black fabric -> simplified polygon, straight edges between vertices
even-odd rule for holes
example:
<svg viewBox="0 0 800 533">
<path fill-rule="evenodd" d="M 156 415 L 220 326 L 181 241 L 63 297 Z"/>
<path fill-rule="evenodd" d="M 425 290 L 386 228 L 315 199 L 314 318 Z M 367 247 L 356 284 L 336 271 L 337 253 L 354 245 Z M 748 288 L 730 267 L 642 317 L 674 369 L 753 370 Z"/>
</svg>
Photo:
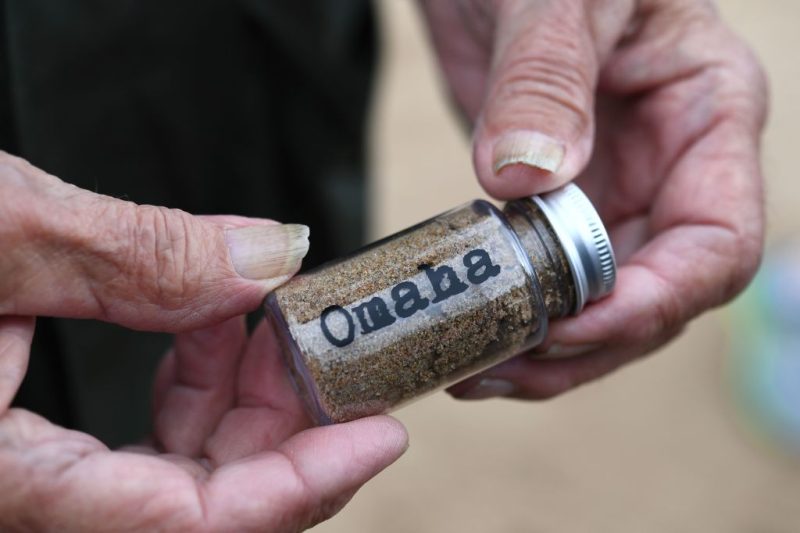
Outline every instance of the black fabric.
<svg viewBox="0 0 800 533">
<path fill-rule="evenodd" d="M 361 244 L 364 212 L 364 126 L 376 49 L 372 11 L 365 0 L 0 0 L 0 147 L 78 186 L 132 201 L 180 208 L 193 213 L 234 213 L 308 224 L 312 229 L 312 247 L 306 265 L 310 266 Z M 16 401 L 58 423 L 84 430 L 113 445 L 139 438 L 147 430 L 150 383 L 154 365 L 169 343 L 169 336 L 129 332 L 111 325 L 91 322 L 39 319 L 29 374 Z"/>
</svg>

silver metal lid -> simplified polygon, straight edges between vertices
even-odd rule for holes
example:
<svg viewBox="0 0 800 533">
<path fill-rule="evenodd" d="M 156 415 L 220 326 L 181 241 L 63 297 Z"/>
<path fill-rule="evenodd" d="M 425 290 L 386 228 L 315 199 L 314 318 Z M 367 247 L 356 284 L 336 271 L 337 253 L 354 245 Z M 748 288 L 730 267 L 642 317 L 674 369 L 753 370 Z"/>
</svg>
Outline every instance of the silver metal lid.
<svg viewBox="0 0 800 533">
<path fill-rule="evenodd" d="M 616 278 L 616 264 L 610 240 L 601 219 L 591 202 L 578 186 L 571 183 L 559 189 L 539 196 L 532 196 L 533 200 L 549 220 L 566 254 L 576 284 L 576 305 L 573 313 L 579 313 L 587 302 L 597 300 L 609 294 L 614 286 Z"/>
</svg>

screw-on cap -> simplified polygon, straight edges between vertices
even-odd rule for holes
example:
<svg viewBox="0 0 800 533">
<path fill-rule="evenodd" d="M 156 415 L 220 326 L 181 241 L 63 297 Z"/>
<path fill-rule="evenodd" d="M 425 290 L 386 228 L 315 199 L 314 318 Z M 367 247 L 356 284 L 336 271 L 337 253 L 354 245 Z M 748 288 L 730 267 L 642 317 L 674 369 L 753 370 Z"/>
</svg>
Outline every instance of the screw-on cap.
<svg viewBox="0 0 800 533">
<path fill-rule="evenodd" d="M 587 302 L 597 300 L 609 294 L 614 286 L 616 278 L 616 265 L 610 241 L 601 219 L 591 202 L 578 186 L 570 183 L 559 189 L 532 198 L 550 222 L 557 236 L 569 262 L 576 286 L 576 305 L 573 313 L 579 313 Z"/>
</svg>

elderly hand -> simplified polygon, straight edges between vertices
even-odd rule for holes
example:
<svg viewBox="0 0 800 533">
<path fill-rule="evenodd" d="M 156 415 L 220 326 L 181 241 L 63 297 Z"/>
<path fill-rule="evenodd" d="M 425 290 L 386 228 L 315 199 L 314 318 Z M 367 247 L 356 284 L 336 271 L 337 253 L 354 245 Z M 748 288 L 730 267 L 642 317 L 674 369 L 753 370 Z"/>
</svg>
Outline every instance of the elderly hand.
<svg viewBox="0 0 800 533">
<path fill-rule="evenodd" d="M 0 152 L 0 479 L 0 526 L 1 530 L 116 531 L 139 530 L 190 531 L 298 530 L 333 515 L 365 481 L 396 459 L 406 447 L 405 429 L 389 417 L 378 417 L 340 426 L 305 430 L 309 423 L 280 363 L 271 330 L 262 323 L 248 344 L 241 315 L 257 307 L 267 292 L 289 278 L 298 269 L 308 247 L 307 228 L 233 216 L 197 217 L 176 210 L 132 204 L 73 187 L 15 157 Z M 36 315 L 103 319 L 136 329 L 190 332 L 177 335 L 174 349 L 163 362 L 156 384 L 154 445 L 113 452 L 91 436 L 56 426 L 25 410 L 8 408 L 26 371 Z"/>
<path fill-rule="evenodd" d="M 175 347 L 163 362 L 156 383 L 154 445 L 113 452 L 89 435 L 55 426 L 33 413 L 8 407 L 24 373 L 34 326 L 32 318 L 0 317 L 0 530 L 49 531 L 298 531 L 335 514 L 363 483 L 394 461 L 406 449 L 407 437 L 401 425 L 390 417 L 374 417 L 340 425 L 303 430 L 310 424 L 278 361 L 276 340 L 266 323 L 261 323 L 248 344 L 243 318 L 234 318 L 214 327 L 176 336 Z"/>
<path fill-rule="evenodd" d="M 767 94 L 765 79 L 753 54 L 721 21 L 711 2 L 703 0 L 429 0 L 422 2 L 441 64 L 455 100 L 474 127 L 473 163 L 482 186 L 496 198 L 511 198 L 550 190 L 574 178 L 593 199 L 609 229 L 620 265 L 616 290 L 611 297 L 588 307 L 580 316 L 552 324 L 549 337 L 539 351 L 569 358 L 537 359 L 522 355 L 455 386 L 451 392 L 464 398 L 482 398 L 499 395 L 523 398 L 546 398 L 596 378 L 668 342 L 692 317 L 731 298 L 745 286 L 758 266 L 763 240 L 762 182 L 759 159 L 759 139 L 765 121 Z"/>
<path fill-rule="evenodd" d="M 175 209 L 138 205 L 79 189 L 39 170 L 23 160 L 0 152 L 0 315 L 51 316 L 100 319 L 136 329 L 160 331 L 182 331 L 210 325 L 257 308 L 268 291 L 290 278 L 299 268 L 308 247 L 308 230 L 304 226 L 279 224 L 273 221 L 231 216 L 197 217 Z"/>
</svg>

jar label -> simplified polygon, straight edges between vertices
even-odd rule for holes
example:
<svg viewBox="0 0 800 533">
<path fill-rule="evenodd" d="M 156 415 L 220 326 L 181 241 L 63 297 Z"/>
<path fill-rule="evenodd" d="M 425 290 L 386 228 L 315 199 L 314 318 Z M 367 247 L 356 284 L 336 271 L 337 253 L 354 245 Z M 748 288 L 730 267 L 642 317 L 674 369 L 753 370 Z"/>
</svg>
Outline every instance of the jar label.
<svg viewBox="0 0 800 533">
<path fill-rule="evenodd" d="M 322 313 L 318 322 L 323 335 L 333 346 L 342 348 L 353 342 L 358 327 L 362 336 L 392 325 L 399 319 L 409 318 L 419 311 L 428 307 L 431 303 L 436 304 L 468 290 L 469 286 L 457 273 L 453 267 L 446 264 L 435 268 L 427 264 L 421 264 L 418 268 L 423 272 L 427 282 L 427 291 L 433 298 L 423 297 L 418 284 L 421 280 L 409 280 L 399 283 L 390 289 L 388 301 L 379 295 L 348 309 L 338 305 L 329 306 Z M 485 249 L 477 248 L 464 255 L 462 262 L 466 270 L 463 275 L 470 284 L 478 285 L 499 274 L 501 270 L 500 266 L 493 263 L 489 254 Z"/>
</svg>

